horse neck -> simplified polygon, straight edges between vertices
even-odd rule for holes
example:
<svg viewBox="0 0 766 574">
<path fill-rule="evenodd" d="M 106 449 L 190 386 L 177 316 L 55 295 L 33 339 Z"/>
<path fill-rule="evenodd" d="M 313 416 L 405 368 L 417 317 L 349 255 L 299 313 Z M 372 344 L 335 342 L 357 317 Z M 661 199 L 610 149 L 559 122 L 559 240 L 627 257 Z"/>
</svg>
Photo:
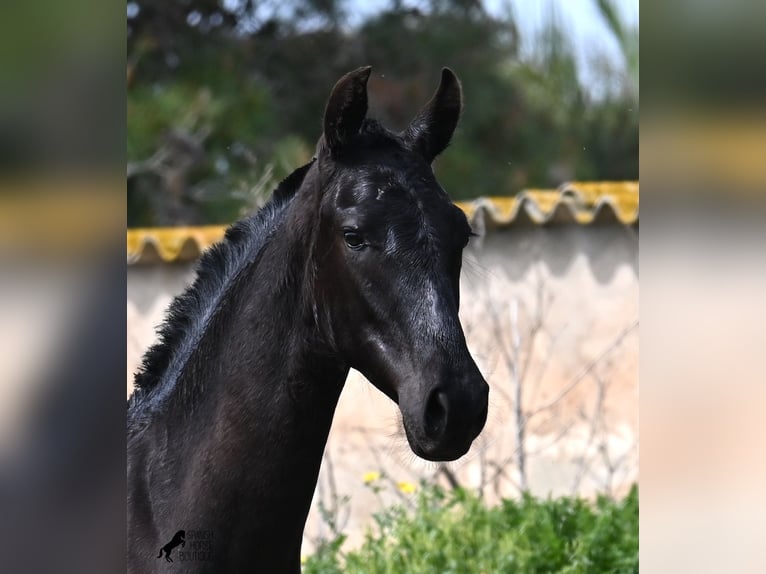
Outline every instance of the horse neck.
<svg viewBox="0 0 766 574">
<path fill-rule="evenodd" d="M 185 451 L 191 456 L 194 474 L 205 476 L 197 483 L 206 487 L 214 483 L 219 493 L 229 493 L 233 512 L 258 517 L 242 528 L 266 541 L 271 536 L 299 544 L 336 405 L 348 371 L 321 341 L 307 316 L 302 302 L 307 261 L 294 258 L 285 269 L 286 251 L 273 244 L 266 247 L 259 261 L 242 270 L 222 299 L 223 303 L 208 327 L 181 376 L 193 380 L 179 381 L 180 386 L 200 387 L 202 392 L 191 409 L 185 408 L 188 429 L 178 432 L 178 440 L 192 440 Z"/>
</svg>

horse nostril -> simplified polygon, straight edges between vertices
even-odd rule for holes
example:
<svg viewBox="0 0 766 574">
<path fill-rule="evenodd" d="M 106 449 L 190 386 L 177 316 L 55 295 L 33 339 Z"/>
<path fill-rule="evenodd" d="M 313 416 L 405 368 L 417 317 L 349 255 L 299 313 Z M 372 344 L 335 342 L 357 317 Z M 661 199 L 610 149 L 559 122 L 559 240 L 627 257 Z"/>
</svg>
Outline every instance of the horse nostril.
<svg viewBox="0 0 766 574">
<path fill-rule="evenodd" d="M 446 427 L 448 411 L 448 403 L 446 394 L 440 390 L 436 389 L 430 393 L 426 406 L 424 419 L 426 434 L 435 439 L 444 433 Z"/>
</svg>

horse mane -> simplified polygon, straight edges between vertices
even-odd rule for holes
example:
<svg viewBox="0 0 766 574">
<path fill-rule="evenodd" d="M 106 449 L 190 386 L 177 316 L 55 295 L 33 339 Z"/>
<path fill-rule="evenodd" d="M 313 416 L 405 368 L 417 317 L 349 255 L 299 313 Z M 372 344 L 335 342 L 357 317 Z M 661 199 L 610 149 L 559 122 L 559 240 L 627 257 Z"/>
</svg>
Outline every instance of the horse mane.
<svg viewBox="0 0 766 574">
<path fill-rule="evenodd" d="M 167 374 L 181 369 L 185 358 L 198 341 L 219 303 L 226 288 L 243 266 L 257 258 L 266 244 L 271 232 L 277 225 L 315 160 L 297 169 L 279 184 L 268 203 L 256 213 L 233 224 L 227 229 L 223 240 L 203 253 L 196 268 L 196 279 L 183 293 L 174 298 L 168 309 L 165 320 L 158 330 L 158 342 L 149 348 L 134 379 L 134 398 L 145 396 L 167 379 Z"/>
</svg>

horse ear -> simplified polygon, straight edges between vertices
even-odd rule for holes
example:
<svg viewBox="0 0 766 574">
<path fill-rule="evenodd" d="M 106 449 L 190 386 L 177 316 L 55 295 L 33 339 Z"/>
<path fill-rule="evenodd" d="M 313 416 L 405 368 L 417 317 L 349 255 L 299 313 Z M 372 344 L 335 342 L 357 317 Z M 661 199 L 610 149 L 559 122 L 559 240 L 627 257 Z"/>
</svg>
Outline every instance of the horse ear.
<svg viewBox="0 0 766 574">
<path fill-rule="evenodd" d="M 367 82 L 371 73 L 371 65 L 357 69 L 344 75 L 335 85 L 331 93 L 326 106 L 323 123 L 324 134 L 325 140 L 332 153 L 336 153 L 358 133 L 367 112 L 368 103 L 367 94 Z"/>
<path fill-rule="evenodd" d="M 459 80 L 451 69 L 444 67 L 442 71 L 440 85 L 431 99 L 420 111 L 404 132 L 404 137 L 411 147 L 425 157 L 430 164 L 447 146 L 456 127 L 462 110 L 462 88 Z"/>
</svg>

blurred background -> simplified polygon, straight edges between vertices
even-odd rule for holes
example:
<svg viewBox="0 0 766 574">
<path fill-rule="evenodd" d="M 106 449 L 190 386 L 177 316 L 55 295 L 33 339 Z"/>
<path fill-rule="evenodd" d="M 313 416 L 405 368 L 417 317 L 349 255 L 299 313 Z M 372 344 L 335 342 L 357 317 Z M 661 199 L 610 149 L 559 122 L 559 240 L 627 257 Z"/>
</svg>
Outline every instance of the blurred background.
<svg viewBox="0 0 766 574">
<path fill-rule="evenodd" d="M 296 30 L 290 4 L 257 2 L 251 24 L 223 25 L 246 5 L 236 2 L 194 9 L 180 2 L 127 3 L 127 20 L 121 4 L 93 0 L 0 2 L 0 339 L 0 554 L 5 572 L 122 572 L 125 535 L 124 434 L 125 398 L 123 352 L 128 342 L 128 374 L 133 372 L 130 338 L 143 329 L 151 340 L 151 321 L 126 330 L 125 277 L 139 268 L 149 275 L 150 264 L 124 265 L 146 236 L 125 235 L 125 226 L 185 225 L 228 221 L 259 201 L 271 178 L 292 161 L 283 149 L 255 147 L 265 128 L 238 137 L 254 154 L 245 161 L 233 141 L 210 146 L 207 139 L 221 136 L 210 120 L 197 120 L 207 98 L 221 97 L 211 77 L 188 81 L 174 117 L 146 98 L 139 118 L 125 107 L 139 93 L 162 89 L 206 66 L 203 55 L 220 44 L 233 47 L 218 62 L 249 56 L 252 68 L 237 68 L 225 81 L 256 81 L 280 105 L 285 91 L 273 91 L 297 68 L 303 69 L 299 87 L 317 102 L 280 117 L 271 137 L 302 136 L 309 151 L 318 135 L 324 95 L 340 73 L 361 64 L 374 63 L 373 98 L 388 90 L 383 80 L 418 84 L 425 95 L 434 89 L 439 66 L 452 65 L 463 79 L 467 100 L 461 131 L 435 168 L 454 198 L 497 197 L 556 186 L 571 178 L 635 180 L 635 171 L 601 172 L 621 165 L 595 160 L 604 148 L 624 158 L 619 136 L 563 148 L 564 136 L 589 122 L 629 85 L 628 51 L 594 1 L 466 3 L 464 8 L 402 2 L 399 19 L 409 25 L 373 43 L 406 52 L 404 61 L 367 60 L 370 36 L 360 37 L 360 25 L 396 21 L 392 3 L 343 3 L 336 12 L 314 9 Z M 642 120 L 643 238 L 641 242 L 641 567 L 646 572 L 765 572 L 762 538 L 766 527 L 763 355 L 766 279 L 763 193 L 766 188 L 766 90 L 763 1 L 643 2 L 644 80 Z M 481 116 L 523 105 L 525 115 L 504 118 L 518 126 L 535 116 L 536 144 L 517 145 L 533 131 L 482 134 L 506 139 L 515 152 L 483 171 L 459 168 L 462 155 L 454 153 L 470 124 L 495 126 Z M 177 186 L 184 198 L 163 208 L 162 169 L 179 128 L 203 140 L 203 168 Z M 287 45 L 283 40 L 340 34 L 360 50 L 359 60 L 331 61 L 333 46 L 307 50 L 312 67 L 301 57 L 283 64 L 280 74 L 266 70 Z M 554 548 L 567 506 L 559 513 L 516 513 L 531 518 L 508 529 L 463 529 L 459 535 L 508 533 L 535 532 L 539 542 L 521 548 Z M 157 274 L 187 265 L 210 240 L 154 242 Z M 367 478 L 400 500 L 414 480 L 388 464 L 392 482 L 378 483 L 365 460 L 349 472 L 359 492 L 374 492 Z M 225 150 L 230 169 L 254 170 L 254 180 L 216 187 L 215 149 Z M 631 524 L 619 510 L 579 548 L 614 548 L 615 524 Z M 561 316 L 576 314 L 589 301 L 600 325 L 614 307 L 598 308 L 599 297 L 576 285 L 558 293 L 587 293 L 578 304 L 561 306 Z M 448 179 L 452 172 L 511 181 L 509 188 L 456 188 Z M 553 17 L 575 58 L 538 40 Z M 638 3 L 616 2 L 617 20 L 627 32 L 638 26 Z M 481 209 L 493 241 L 495 220 L 512 219 L 495 201 Z M 437 13 L 460 22 L 454 35 L 423 27 Z M 162 116 L 141 145 L 125 134 L 153 116 Z M 549 163 L 516 174 L 517 161 L 529 162 L 543 141 Z M 473 94 L 505 85 L 502 106 L 485 105 Z M 574 62 L 576 73 L 541 74 L 545 62 Z M 589 137 L 635 127 L 632 116 L 615 126 L 605 120 Z M 166 299 L 156 304 L 157 316 L 184 283 L 176 274 L 173 289 L 151 288 Z M 530 489 L 548 489 L 535 468 L 527 465 Z M 529 198 L 519 213 L 529 226 L 539 202 Z M 574 214 L 592 210 L 579 184 Z M 372 111 L 396 126 L 397 117 L 382 115 L 388 104 L 378 98 Z M 280 51 L 246 52 L 250 44 L 280 46 Z M 159 30 L 156 35 L 136 31 L 133 18 Z M 329 525 L 321 532 L 309 529 L 311 539 L 333 539 Z M 582 154 L 561 172 L 555 166 L 568 154 Z M 280 128 L 302 114 L 314 115 L 291 130 Z M 272 19 L 275 43 L 263 43 L 270 29 L 257 24 Z M 397 422 L 391 413 L 386 430 L 391 444 Z M 245 122 L 258 107 L 235 108 Z M 615 325 L 630 328 L 634 316 L 627 312 Z M 490 21 L 500 26 L 478 35 L 475 28 Z M 624 290 L 616 300 L 637 302 L 637 295 Z M 399 450 L 395 455 L 409 469 L 416 465 Z M 607 82 L 600 60 L 617 73 Z M 420 522 L 419 532 L 435 532 L 432 522 Z M 531 445 L 531 461 L 548 441 Z M 346 388 L 377 397 L 362 384 Z M 338 459 L 336 440 L 330 444 L 331 463 Z M 472 73 L 487 75 L 488 81 L 468 81 Z M 149 55 L 150 71 L 142 69 L 143 50 Z M 416 97 L 401 105 L 414 109 L 421 101 Z M 628 104 L 614 114 L 638 113 Z M 427 38 L 443 47 L 420 48 Z M 333 492 L 325 473 L 322 493 Z M 414 63 L 435 53 L 428 66 Z M 623 281 L 634 281 L 623 263 Z M 598 345 L 584 357 L 600 357 Z M 172 50 L 156 48 L 160 37 Z M 518 327 L 522 342 L 530 330 Z M 502 415 L 513 424 L 513 410 Z M 527 68 L 530 82 L 518 77 Z M 244 197 L 227 197 L 233 188 Z"/>
<path fill-rule="evenodd" d="M 638 3 L 630 0 L 508 1 L 445 0 L 419 1 L 290 0 L 286 2 L 222 0 L 138 1 L 127 2 L 127 206 L 128 210 L 127 343 L 127 391 L 170 301 L 192 281 L 198 255 L 222 237 L 225 225 L 263 205 L 279 181 L 313 156 L 326 99 L 338 77 L 364 64 L 374 66 L 368 86 L 370 114 L 392 129 L 402 130 L 437 87 L 442 66 L 450 66 L 462 80 L 466 108 L 449 148 L 434 164 L 437 179 L 467 215 L 479 236 L 466 251 L 461 290 L 461 318 L 470 348 L 492 388 L 488 426 L 467 456 L 451 464 L 434 464 L 415 458 L 405 442 L 396 406 L 353 371 L 338 405 L 304 539 L 307 572 L 377 572 L 392 568 L 383 549 L 396 536 L 381 528 L 380 539 L 359 550 L 380 512 L 405 512 L 387 525 L 450 538 L 444 554 L 466 555 L 483 546 L 489 560 L 472 564 L 458 557 L 459 568 L 496 570 L 509 553 L 497 544 L 525 544 L 544 533 L 548 519 L 523 510 L 527 527 L 541 532 L 518 539 L 477 540 L 461 545 L 462 534 L 418 526 L 418 520 L 433 521 L 438 514 L 415 517 L 410 513 L 436 491 L 445 501 L 434 505 L 435 514 L 452 506 L 446 493 L 471 492 L 479 522 L 502 502 L 530 496 L 568 496 L 590 501 L 605 496 L 603 528 L 612 532 L 615 551 L 610 553 L 590 528 L 572 530 L 597 572 L 637 563 L 637 497 L 626 498 L 638 479 L 638 398 L 639 66 Z M 438 560 L 406 567 L 411 572 L 444 572 Z M 557 572 L 571 557 L 564 553 L 539 567 Z M 526 559 L 511 553 L 523 572 L 542 556 L 534 550 Z M 358 571 L 350 566 L 356 551 L 369 553 Z M 413 542 L 413 552 L 428 555 L 430 541 Z M 507 516 L 500 518 L 506 532 L 517 532 Z M 571 511 L 588 523 L 586 507 Z M 465 523 L 467 531 L 481 532 L 479 524 Z"/>
<path fill-rule="evenodd" d="M 329 88 L 344 73 L 361 65 L 373 65 L 370 89 L 372 114 L 393 129 L 402 129 L 435 89 L 441 67 L 450 65 L 462 79 L 467 107 L 448 158 L 435 164 L 438 178 L 456 201 L 486 195 L 509 196 L 529 187 L 555 187 L 569 180 L 636 180 L 638 176 L 638 100 L 639 80 L 638 3 L 631 0 L 524 1 L 430 0 L 419 1 L 303 0 L 187 0 L 181 1 L 137 0 L 127 2 L 128 63 L 127 80 L 128 225 L 134 227 L 230 222 L 265 201 L 278 181 L 312 157 Z"/>
</svg>

